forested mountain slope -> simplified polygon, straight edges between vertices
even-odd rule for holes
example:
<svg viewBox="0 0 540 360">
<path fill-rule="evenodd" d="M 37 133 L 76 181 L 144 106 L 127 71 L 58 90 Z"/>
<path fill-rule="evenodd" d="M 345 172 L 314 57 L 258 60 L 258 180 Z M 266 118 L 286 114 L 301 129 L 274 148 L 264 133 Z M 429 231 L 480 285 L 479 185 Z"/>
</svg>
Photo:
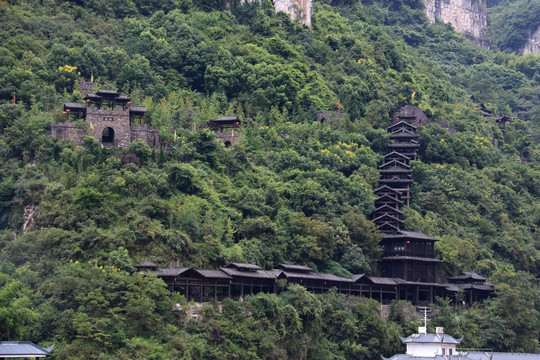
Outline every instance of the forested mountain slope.
<svg viewBox="0 0 540 360">
<path fill-rule="evenodd" d="M 540 28 L 540 19 L 537 18 L 540 11 L 540 2 L 536 1 L 505 1 L 491 0 L 487 1 L 490 27 L 490 31 L 493 35 L 494 41 L 497 47 L 503 51 L 515 52 L 520 53 L 527 43 Z"/>
<path fill-rule="evenodd" d="M 452 336 L 466 336 L 463 345 L 506 351 L 537 351 L 540 325 L 537 279 L 539 271 L 540 172 L 538 144 L 533 140 L 540 127 L 540 56 L 522 57 L 480 49 L 445 25 L 428 23 L 419 1 L 350 1 L 315 2 L 312 28 L 302 27 L 283 13 L 275 14 L 269 1 L 224 9 L 222 2 L 181 0 L 163 1 L 0 1 L 0 334 L 3 339 L 24 339 L 45 345 L 56 344 L 52 359 L 173 359 L 256 359 L 374 359 L 401 351 L 398 335 L 408 335 L 419 323 L 407 316 L 407 304 L 395 304 L 388 321 L 380 319 L 377 302 L 330 293 L 314 295 L 297 286 L 280 295 L 256 295 L 241 303 L 232 301 L 204 306 L 202 320 L 195 321 L 172 304 L 185 304 L 185 299 L 169 293 L 160 279 L 135 273 L 133 265 L 145 259 L 163 266 L 191 266 L 214 268 L 232 261 L 255 263 L 267 269 L 281 262 L 306 264 L 318 270 L 345 276 L 355 273 L 377 274 L 380 236 L 369 219 L 379 175 L 377 167 L 389 141 L 386 132 L 391 113 L 407 102 L 422 108 L 433 122 L 445 122 L 455 133 L 432 123 L 420 129 L 420 160 L 415 162 L 412 206 L 405 209 L 406 227 L 442 239 L 437 245 L 437 256 L 445 261 L 443 271 L 450 276 L 463 269 L 477 271 L 496 283 L 497 297 L 467 311 L 453 309 L 443 300 L 430 326 L 443 325 Z M 149 109 L 144 122 L 161 130 L 162 152 L 134 142 L 128 150 L 103 148 L 96 139 L 86 138 L 84 148 L 49 136 L 50 122 L 63 120 L 62 102 L 82 100 L 77 81 L 94 78 L 100 87 L 118 89 Z M 248 123 L 237 145 L 226 149 L 206 127 L 210 118 L 234 114 Z M 495 113 L 517 117 L 504 133 L 468 99 L 469 92 Z M 338 127 L 313 121 L 317 112 L 339 110 L 344 116 Z M 522 151 L 529 151 L 532 162 L 520 162 Z"/>
</svg>

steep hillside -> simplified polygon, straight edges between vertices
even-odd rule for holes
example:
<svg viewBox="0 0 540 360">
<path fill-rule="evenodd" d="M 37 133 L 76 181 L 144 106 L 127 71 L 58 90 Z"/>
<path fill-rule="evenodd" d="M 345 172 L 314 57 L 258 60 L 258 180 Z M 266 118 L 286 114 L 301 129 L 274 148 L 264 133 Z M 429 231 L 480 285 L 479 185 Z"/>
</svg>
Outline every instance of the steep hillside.
<svg viewBox="0 0 540 360">
<path fill-rule="evenodd" d="M 454 275 L 462 269 L 478 271 L 495 283 L 497 297 L 467 311 L 452 308 L 443 298 L 430 326 L 443 325 L 452 336 L 465 336 L 464 346 L 535 352 L 538 348 L 540 298 L 535 280 L 539 273 L 540 176 L 539 149 L 532 135 L 540 129 L 540 57 L 530 54 L 524 57 L 481 49 L 443 23 L 430 24 L 419 1 L 315 1 L 311 29 L 276 11 L 270 1 L 247 3 L 219 1 L 31 1 L 0 1 L 0 320 L 2 338 L 31 340 L 46 346 L 56 343 L 51 359 L 91 358 L 108 359 L 222 359 L 234 356 L 244 359 L 375 359 L 401 352 L 398 335 L 406 335 L 418 325 L 407 303 L 394 303 L 388 320 L 382 320 L 376 301 L 330 293 L 312 294 L 295 285 L 281 295 L 261 294 L 239 302 L 210 303 L 199 309 L 177 293 L 171 295 L 162 280 L 135 272 L 134 264 L 147 259 L 161 266 L 216 268 L 228 262 L 251 262 L 267 269 L 281 262 L 302 264 L 341 276 L 362 273 L 378 275 L 379 235 L 369 218 L 379 177 L 377 166 L 389 141 L 386 131 L 391 113 L 407 102 L 421 107 L 432 122 L 420 130 L 419 160 L 412 163 L 414 182 L 411 206 L 404 209 L 405 227 L 438 238 L 437 257 L 444 260 L 443 275 Z M 102 147 L 97 138 L 86 138 L 84 148 L 50 135 L 50 123 L 64 121 L 63 102 L 82 102 L 79 80 L 93 79 L 101 89 L 117 89 L 147 109 L 143 123 L 160 129 L 161 149 L 153 149 L 138 141 L 124 149 Z M 222 115 L 237 115 L 245 124 L 235 145 L 226 149 L 209 128 L 209 120 Z M 470 93 L 498 116 L 501 112 L 516 119 L 503 131 L 466 96 Z M 340 118 L 339 122 L 315 121 L 321 112 Z M 525 150 L 530 162 L 519 161 Z"/>
<path fill-rule="evenodd" d="M 539 54 L 538 43 L 538 33 L 540 25 L 540 19 L 537 17 L 540 12 L 540 1 L 488 1 L 490 30 L 497 46 L 503 51 L 514 52 L 521 54 L 526 53 Z"/>
</svg>

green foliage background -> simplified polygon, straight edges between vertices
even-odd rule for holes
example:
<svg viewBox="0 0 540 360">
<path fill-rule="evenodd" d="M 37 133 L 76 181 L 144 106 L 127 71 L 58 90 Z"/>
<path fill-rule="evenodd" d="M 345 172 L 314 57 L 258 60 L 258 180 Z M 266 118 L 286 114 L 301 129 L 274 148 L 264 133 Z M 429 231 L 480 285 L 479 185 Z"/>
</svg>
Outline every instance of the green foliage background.
<svg viewBox="0 0 540 360">
<path fill-rule="evenodd" d="M 540 301 L 536 281 L 539 271 L 540 174 L 537 135 L 540 127 L 540 56 L 519 56 L 477 48 L 444 24 L 429 24 L 418 1 L 361 2 L 350 0 L 314 3 L 313 27 L 308 29 L 275 12 L 269 1 L 243 5 L 222 1 L 105 1 L 1 0 L 0 9 L 0 332 L 5 340 L 25 339 L 45 345 L 56 344 L 52 359 L 221 359 L 226 358 L 265 359 L 374 359 L 403 352 L 397 335 L 409 335 L 418 324 L 408 303 L 393 304 L 388 321 L 381 319 L 377 302 L 334 294 L 311 294 L 297 286 L 280 295 L 259 294 L 242 303 L 205 304 L 198 322 L 185 314 L 190 305 L 176 293 L 171 297 L 161 279 L 136 273 L 132 264 L 148 259 L 162 266 L 216 267 L 232 261 L 257 263 L 267 269 L 281 262 L 297 263 L 343 276 L 358 273 L 377 275 L 380 235 L 368 218 L 373 209 L 373 189 L 378 186 L 378 165 L 389 141 L 385 132 L 391 113 L 407 102 L 421 107 L 434 123 L 421 129 L 420 160 L 413 163 L 414 181 L 412 206 L 405 209 L 405 227 L 440 238 L 436 255 L 445 261 L 443 272 L 451 276 L 464 269 L 478 271 L 496 283 L 497 297 L 469 310 L 455 309 L 443 298 L 430 326 L 443 325 L 454 337 L 466 336 L 463 345 L 506 351 L 537 351 Z M 85 148 L 49 136 L 50 122 L 62 120 L 61 103 L 81 100 L 78 81 L 93 76 L 101 88 L 118 88 L 149 110 L 143 121 L 159 128 L 165 150 L 155 151 L 140 142 L 125 150 L 102 148 L 94 138 L 85 138 Z M 249 123 L 237 145 L 226 149 L 206 127 L 208 118 L 236 114 Z M 491 109 L 517 118 L 504 134 L 467 99 L 469 92 Z M 336 111 L 338 98 L 344 115 L 337 126 L 313 121 L 318 111 Z M 530 153 L 533 162 L 521 164 L 519 154 Z"/>
</svg>

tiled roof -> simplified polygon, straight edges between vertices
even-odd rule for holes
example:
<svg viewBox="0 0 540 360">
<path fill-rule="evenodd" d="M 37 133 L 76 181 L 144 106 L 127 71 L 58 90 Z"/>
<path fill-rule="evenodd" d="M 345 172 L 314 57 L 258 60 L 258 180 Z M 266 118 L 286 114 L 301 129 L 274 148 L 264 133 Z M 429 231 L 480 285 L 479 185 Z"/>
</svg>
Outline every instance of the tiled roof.
<svg viewBox="0 0 540 360">
<path fill-rule="evenodd" d="M 391 148 L 405 148 L 403 147 L 412 148 L 419 147 L 419 144 L 417 143 L 394 143 L 387 145 Z"/>
<path fill-rule="evenodd" d="M 515 353 L 510 353 L 494 352 L 490 355 L 492 356 L 490 360 L 540 360 L 540 354 Z M 474 352 L 470 352 L 469 355 L 470 356 Z"/>
<path fill-rule="evenodd" d="M 239 120 L 238 116 L 234 115 L 232 116 L 222 116 L 215 119 L 210 120 L 213 121 L 218 121 L 216 122 L 225 121 L 230 121 Z"/>
<path fill-rule="evenodd" d="M 412 281 L 400 280 L 399 278 L 399 283 L 402 285 L 412 285 L 427 286 L 443 288 L 447 288 L 446 284 L 440 283 L 420 282 Z"/>
<path fill-rule="evenodd" d="M 305 273 L 305 272 L 299 273 L 301 272 L 292 272 L 284 270 L 282 273 L 289 279 L 296 279 L 294 278 L 306 279 L 326 281 L 352 282 L 352 279 L 343 278 L 332 274 L 328 274 L 309 272 Z"/>
<path fill-rule="evenodd" d="M 376 277 L 368 276 L 370 277 L 366 277 L 370 280 L 375 284 L 382 285 L 398 285 L 400 282 L 400 280 L 398 279 L 382 277 Z"/>
<path fill-rule="evenodd" d="M 269 270 L 264 271 L 271 276 L 275 278 L 277 278 L 282 272 L 283 274 L 283 270 L 279 269 L 273 269 Z"/>
<path fill-rule="evenodd" d="M 47 348 L 42 348 L 29 341 L 2 341 L 0 344 L 0 357 L 44 357 L 49 354 L 52 349 L 53 349 L 54 345 Z"/>
<path fill-rule="evenodd" d="M 116 90 L 110 89 L 101 89 L 97 91 L 98 96 L 99 95 L 101 94 L 108 95 L 119 95 L 119 94 Z"/>
<path fill-rule="evenodd" d="M 472 271 L 462 271 L 461 273 L 457 275 L 452 277 L 448 277 L 449 280 L 467 280 L 471 279 L 472 280 L 483 281 L 487 280 L 486 278 Z"/>
<path fill-rule="evenodd" d="M 197 272 L 203 276 L 203 277 L 208 278 L 228 279 L 231 279 L 231 277 L 222 271 L 220 270 L 194 270 Z"/>
<path fill-rule="evenodd" d="M 412 172 L 413 171 L 409 168 L 405 168 L 400 166 L 385 166 L 384 168 L 380 168 L 380 173 L 383 174 L 393 174 L 391 173 L 400 174 L 411 174 Z"/>
<path fill-rule="evenodd" d="M 290 264 L 280 264 L 276 266 L 276 269 L 281 269 L 291 271 L 312 271 L 313 269 L 307 266 Z"/>
<path fill-rule="evenodd" d="M 382 190 L 386 190 L 397 194 L 399 193 L 399 191 L 386 185 L 384 185 L 380 187 L 374 190 L 373 189 L 373 193 L 377 194 L 378 193 L 382 191 Z"/>
<path fill-rule="evenodd" d="M 401 214 L 403 214 L 403 212 L 398 209 L 387 204 L 385 204 L 381 206 L 377 208 L 376 208 L 374 212 L 378 212 L 387 208 L 389 211 Z"/>
<path fill-rule="evenodd" d="M 177 276 L 183 273 L 189 269 L 191 268 L 160 268 L 158 269 L 150 272 L 158 276 Z"/>
<path fill-rule="evenodd" d="M 390 138 L 395 137 L 419 137 L 419 133 L 418 135 L 416 132 L 403 128 L 398 128 L 390 133 L 389 136 Z"/>
<path fill-rule="evenodd" d="M 395 216 L 393 216 L 387 213 L 385 213 L 381 215 L 374 219 L 373 218 L 373 222 L 378 222 L 381 220 L 387 219 L 391 221 L 396 221 L 402 224 L 404 221 Z M 387 222 L 386 220 L 385 222 Z"/>
<path fill-rule="evenodd" d="M 396 197 L 394 197 L 388 194 L 384 194 L 384 195 L 378 197 L 375 201 L 376 202 L 378 202 L 386 198 L 390 200 L 400 202 L 400 200 Z"/>
<path fill-rule="evenodd" d="M 491 359 L 491 353 L 481 353 L 472 355 L 471 353 L 464 353 L 466 354 L 450 355 L 441 355 L 441 354 L 428 357 L 420 356 L 416 356 L 405 354 L 399 354 L 389 358 L 382 357 L 383 360 L 496 360 L 495 358 Z M 512 358 L 517 360 L 519 358 Z"/>
<path fill-rule="evenodd" d="M 235 277 L 259 278 L 262 279 L 273 279 L 276 277 L 273 272 L 263 271 L 265 270 L 249 271 L 241 271 L 231 268 L 220 268 L 221 271 L 234 278 Z"/>
<path fill-rule="evenodd" d="M 231 263 L 227 265 L 226 264 L 225 268 L 236 268 L 242 270 L 261 270 L 263 269 L 254 264 L 240 263 Z"/>
<path fill-rule="evenodd" d="M 433 238 L 422 233 L 418 232 L 414 232 L 410 231 L 400 230 L 398 233 L 390 235 L 385 235 L 384 234 L 383 239 L 388 238 L 406 238 L 424 240 L 438 241 L 438 239 Z"/>
<path fill-rule="evenodd" d="M 400 121 L 388 127 L 387 129 L 391 129 L 395 127 L 402 126 L 409 126 L 415 129 L 416 129 L 416 126 L 404 121 Z"/>
<path fill-rule="evenodd" d="M 84 109 L 86 107 L 85 104 L 81 103 L 74 103 L 68 102 L 70 103 L 64 103 L 64 107 L 65 109 L 69 108 L 74 109 Z"/>
<path fill-rule="evenodd" d="M 395 156 L 408 160 L 410 160 L 407 156 L 395 151 L 391 151 L 391 152 L 384 155 L 385 160 L 386 158 L 391 156 Z"/>
<path fill-rule="evenodd" d="M 405 167 L 409 169 L 411 168 L 411 166 L 397 159 L 391 159 L 391 160 L 384 162 L 381 166 L 380 164 L 379 168 L 383 168 L 388 166 L 389 165 L 393 164 L 397 164 L 401 167 Z"/>
<path fill-rule="evenodd" d="M 394 233 L 399 231 L 399 228 L 395 226 L 388 222 L 384 222 L 384 223 L 378 225 L 378 227 L 381 231 L 385 228 L 389 228 L 388 227 L 392 229 Z"/>
<path fill-rule="evenodd" d="M 129 111 L 134 112 L 146 112 L 147 110 L 145 106 L 129 106 Z"/>
<path fill-rule="evenodd" d="M 407 237 L 415 238 L 419 239 L 432 240 L 438 240 L 436 239 L 419 232 L 407 231 L 403 230 L 399 232 Z"/>
<path fill-rule="evenodd" d="M 133 266 L 137 267 L 135 268 L 157 268 L 157 265 L 155 263 L 148 261 L 143 261 Z"/>
<path fill-rule="evenodd" d="M 483 284 L 457 284 L 459 285 L 461 289 L 466 290 L 472 289 L 490 291 L 494 291 L 494 287 L 493 285 Z"/>
<path fill-rule="evenodd" d="M 457 345 L 460 344 L 463 338 L 457 339 L 447 334 L 431 334 L 414 334 L 409 336 L 405 338 L 400 338 L 404 344 L 411 343 L 430 343 L 449 344 L 453 344 Z"/>
<path fill-rule="evenodd" d="M 409 260 L 427 262 L 431 262 L 442 263 L 443 261 L 438 259 L 425 257 L 413 256 L 389 256 L 387 257 L 383 257 L 382 260 Z"/>
</svg>

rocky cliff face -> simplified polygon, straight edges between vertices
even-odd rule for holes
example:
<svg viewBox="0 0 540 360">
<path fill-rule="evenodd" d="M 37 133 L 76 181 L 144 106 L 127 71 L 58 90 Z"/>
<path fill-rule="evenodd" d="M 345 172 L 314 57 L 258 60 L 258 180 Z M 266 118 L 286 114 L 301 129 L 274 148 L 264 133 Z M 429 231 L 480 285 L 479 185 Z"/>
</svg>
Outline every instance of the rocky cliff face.
<svg viewBox="0 0 540 360">
<path fill-rule="evenodd" d="M 444 22 L 452 24 L 455 30 L 467 36 L 467 37 L 483 46 L 487 46 L 487 42 L 483 40 L 486 36 L 487 32 L 487 8 L 485 0 L 424 0 L 425 9 L 426 15 L 433 24 L 437 19 Z"/>
<path fill-rule="evenodd" d="M 539 54 L 540 52 L 540 26 L 534 33 L 530 34 L 529 38 L 527 42 L 523 48 L 521 52 L 524 54 L 529 53 L 535 54 Z"/>
<path fill-rule="evenodd" d="M 303 24 L 307 26 L 311 27 L 312 9 L 312 0 L 272 0 L 275 8 L 276 13 L 282 11 L 289 14 L 293 20 L 297 20 Z M 245 3 L 256 2 L 260 2 L 260 0 L 240 0 L 241 4 Z"/>
<path fill-rule="evenodd" d="M 282 11 L 291 15 L 292 20 L 299 20 L 303 24 L 307 26 L 311 26 L 312 8 L 312 0 L 273 0 L 276 12 Z"/>
</svg>

